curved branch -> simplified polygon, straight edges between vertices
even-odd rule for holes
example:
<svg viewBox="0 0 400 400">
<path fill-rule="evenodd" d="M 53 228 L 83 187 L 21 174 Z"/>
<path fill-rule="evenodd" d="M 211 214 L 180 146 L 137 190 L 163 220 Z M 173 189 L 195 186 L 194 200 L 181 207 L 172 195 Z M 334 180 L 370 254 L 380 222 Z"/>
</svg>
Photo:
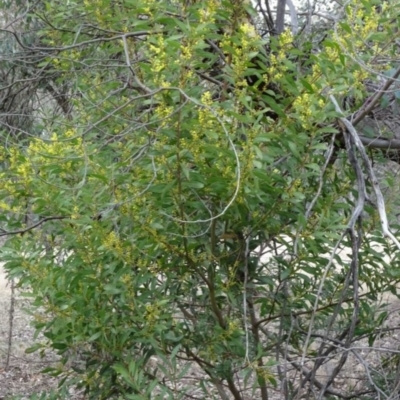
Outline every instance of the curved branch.
<svg viewBox="0 0 400 400">
<path fill-rule="evenodd" d="M 339 120 L 344 124 L 351 136 L 363 161 L 367 173 L 376 196 L 377 207 L 380 218 L 381 226 L 383 235 L 390 238 L 400 251 L 400 242 L 391 231 L 389 225 L 385 208 L 385 202 L 377 179 L 374 172 L 371 161 L 368 157 L 364 147 L 357 132 L 352 123 L 343 117 L 339 117 Z M 343 113 L 337 101 L 333 95 L 329 96 L 337 112 L 343 115 Z"/>
<path fill-rule="evenodd" d="M 69 217 L 63 216 L 54 216 L 52 217 L 46 217 L 42 219 L 36 223 L 26 228 L 14 231 L 5 231 L 4 229 L 0 229 L 0 237 L 3 236 L 20 234 L 22 235 L 27 232 L 39 226 L 45 222 L 52 220 L 62 220 L 67 218 Z"/>
<path fill-rule="evenodd" d="M 136 37 L 147 36 L 151 33 L 148 31 L 143 31 L 131 32 L 120 34 L 110 37 L 104 37 L 96 38 L 89 40 L 61 47 L 26 46 L 21 40 L 19 36 L 14 32 L 7 29 L 0 28 L 0 32 L 8 33 L 12 35 L 23 49 L 34 51 L 55 52 L 61 52 L 70 50 L 92 44 L 97 43 L 102 43 L 115 41 L 119 40 L 123 40 L 130 37 Z M 161 32 L 156 31 L 155 33 L 159 33 Z"/>
</svg>

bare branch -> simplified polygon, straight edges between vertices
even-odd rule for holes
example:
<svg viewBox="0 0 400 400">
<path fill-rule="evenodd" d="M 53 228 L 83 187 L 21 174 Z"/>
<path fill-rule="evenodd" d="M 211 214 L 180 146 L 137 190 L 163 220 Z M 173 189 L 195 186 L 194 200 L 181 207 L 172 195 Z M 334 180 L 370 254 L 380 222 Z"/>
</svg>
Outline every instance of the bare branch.
<svg viewBox="0 0 400 400">
<path fill-rule="evenodd" d="M 344 124 L 351 135 L 360 154 L 362 158 L 371 183 L 373 187 L 377 200 L 377 206 L 380 217 L 381 222 L 382 232 L 385 236 L 389 237 L 397 247 L 400 251 L 400 243 L 390 230 L 386 212 L 384 199 L 377 179 L 370 160 L 365 152 L 365 148 L 359 136 L 352 123 L 345 118 L 340 116 L 339 120 Z M 330 98 L 335 107 L 336 111 L 343 115 L 343 113 L 337 101 L 333 95 L 329 95 Z M 400 72 L 400 68 L 398 68 L 399 74 Z"/>
<path fill-rule="evenodd" d="M 146 36 L 150 34 L 150 32 L 146 31 L 130 32 L 110 37 L 104 37 L 96 38 L 71 45 L 67 46 L 59 47 L 42 47 L 38 46 L 30 47 L 23 44 L 17 34 L 9 30 L 0 28 L 0 32 L 8 33 L 13 35 L 16 40 L 21 47 L 27 50 L 37 51 L 52 52 L 58 52 L 65 51 L 77 48 L 95 43 L 99 43 L 110 42 L 118 40 L 124 40 L 124 38 Z M 159 32 L 153 32 L 156 33 L 161 33 Z"/>
<path fill-rule="evenodd" d="M 67 216 L 54 216 L 52 217 L 46 217 L 42 219 L 36 223 L 26 228 L 14 231 L 6 231 L 3 229 L 0 230 L 0 237 L 4 236 L 11 235 L 23 234 L 39 226 L 48 221 L 55 220 L 62 220 L 68 218 Z"/>
<path fill-rule="evenodd" d="M 352 121 L 352 126 L 354 127 L 366 117 L 374 108 L 382 97 L 394 82 L 396 81 L 400 74 L 400 65 L 394 73 L 373 96 L 369 97 L 360 109 L 355 113 L 355 117 Z"/>
<path fill-rule="evenodd" d="M 317 16 L 331 21 L 335 22 L 339 19 L 334 16 L 325 14 L 319 12 L 313 11 L 311 15 L 313 16 Z M 308 12 L 301 12 L 303 13 L 298 13 L 298 15 L 303 16 L 308 16 L 311 14 Z M 291 0 L 286 0 L 288 1 L 288 5 Z"/>
<path fill-rule="evenodd" d="M 299 30 L 298 21 L 298 16 L 296 8 L 294 5 L 292 0 L 286 0 L 290 13 L 291 22 L 292 34 L 295 35 L 297 34 Z"/>
<path fill-rule="evenodd" d="M 400 149 L 400 139 L 395 139 L 375 138 L 371 138 L 360 135 L 359 136 L 359 137 L 364 146 L 377 149 L 392 150 L 396 150 Z"/>
<path fill-rule="evenodd" d="M 276 21 L 275 26 L 275 32 L 277 35 L 281 34 L 284 30 L 284 21 L 286 4 L 286 0 L 278 0 L 277 11 Z"/>
</svg>

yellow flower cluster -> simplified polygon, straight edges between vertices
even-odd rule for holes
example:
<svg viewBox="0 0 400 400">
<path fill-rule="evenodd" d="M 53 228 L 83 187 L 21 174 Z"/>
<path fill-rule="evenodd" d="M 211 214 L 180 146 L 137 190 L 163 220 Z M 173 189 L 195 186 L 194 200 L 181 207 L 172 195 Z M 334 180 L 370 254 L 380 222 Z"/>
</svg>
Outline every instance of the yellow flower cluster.
<svg viewBox="0 0 400 400">
<path fill-rule="evenodd" d="M 123 274 L 121 277 L 121 281 L 128 286 L 129 286 L 133 283 L 132 276 L 131 274 Z"/>
<path fill-rule="evenodd" d="M 354 86 L 356 88 L 360 89 L 364 89 L 364 83 L 363 83 L 369 76 L 369 72 L 364 70 L 365 69 L 358 69 L 353 72 L 353 76 L 355 81 Z"/>
<path fill-rule="evenodd" d="M 244 182 L 249 178 L 253 171 L 256 160 L 256 152 L 260 151 L 259 146 L 254 144 L 254 140 L 258 135 L 257 131 L 258 127 L 251 129 L 251 128 L 246 131 L 246 139 L 241 145 L 243 150 L 239 153 L 239 157 L 241 166 L 241 176 Z M 242 190 L 244 190 L 244 186 L 242 184 Z"/>
<path fill-rule="evenodd" d="M 72 215 L 71 214 L 71 219 L 79 219 L 80 214 L 79 209 L 79 207 L 75 205 L 73 208 Z"/>
<path fill-rule="evenodd" d="M 199 121 L 200 127 L 201 127 L 205 129 L 212 129 L 215 125 L 215 116 L 211 112 L 209 108 L 213 105 L 212 95 L 210 91 L 207 91 L 202 94 L 201 99 L 201 103 L 205 105 L 207 107 L 201 107 L 199 110 Z"/>
<path fill-rule="evenodd" d="M 161 127 L 165 127 L 168 123 L 170 121 L 170 117 L 174 110 L 172 106 L 168 106 L 162 103 L 156 107 L 155 112 L 156 116 L 160 119 L 160 125 Z"/>
<path fill-rule="evenodd" d="M 346 10 L 347 12 L 347 19 L 351 32 L 347 29 L 342 27 L 339 31 L 338 29 L 339 41 L 343 47 L 355 54 L 359 53 L 359 51 L 365 49 L 365 43 L 369 38 L 371 34 L 377 32 L 379 23 L 379 18 L 364 6 L 363 3 L 357 0 L 352 0 L 347 6 Z"/>
<path fill-rule="evenodd" d="M 232 189 L 234 190 L 236 186 L 235 176 L 235 172 L 232 168 L 232 167 L 228 162 L 227 164 L 224 158 L 223 153 L 219 153 L 218 156 L 218 160 L 215 164 L 215 167 L 219 172 L 221 176 L 232 182 Z M 227 190 L 229 190 L 228 187 Z"/>
<path fill-rule="evenodd" d="M 27 149 L 27 154 L 30 160 L 39 167 L 41 165 L 48 165 L 63 160 L 62 166 L 63 171 L 60 175 L 64 178 L 69 172 L 73 173 L 73 167 L 74 161 L 78 159 L 84 155 L 83 145 L 81 137 L 77 136 L 75 129 L 69 129 L 61 136 L 56 133 L 53 133 L 49 142 L 38 138 L 34 138 Z M 33 168 L 25 166 L 24 168 L 28 168 L 32 169 Z M 19 168 L 23 168 L 22 164 Z"/>
<path fill-rule="evenodd" d="M 169 62 L 166 49 L 166 45 L 162 34 L 155 35 L 155 42 L 149 44 L 148 50 L 149 52 L 149 58 L 151 61 L 152 71 L 156 73 L 156 77 L 154 79 L 154 84 L 162 86 L 161 83 L 165 84 L 166 80 L 165 76 L 161 72 L 169 66 Z"/>
<path fill-rule="evenodd" d="M 114 231 L 112 231 L 104 238 L 103 242 L 103 246 L 107 249 L 117 253 L 119 256 L 123 255 L 123 249 L 121 241 L 117 235 Z"/>
<path fill-rule="evenodd" d="M 4 191 L 7 195 L 14 196 L 18 196 L 19 192 L 18 187 L 16 183 L 17 181 L 23 185 L 27 186 L 31 183 L 32 179 L 32 175 L 34 172 L 29 161 L 26 157 L 23 152 L 18 149 L 12 146 L 9 150 L 9 155 L 8 159 L 9 165 L 9 172 L 13 171 L 15 174 L 15 180 L 10 180 L 9 175 L 4 172 L 0 172 L 0 189 Z M 18 212 L 17 208 L 13 207 L 11 211 Z M 8 207 L 5 202 L 4 207 Z"/>
<path fill-rule="evenodd" d="M 249 62 L 254 55 L 254 53 L 258 50 L 260 43 L 260 38 L 252 25 L 248 22 L 244 22 L 238 27 L 239 37 L 239 43 L 232 40 L 232 36 L 230 33 L 226 32 L 221 43 L 221 48 L 226 50 L 226 60 L 232 68 L 237 86 L 246 86 L 246 82 L 243 78 L 243 74 L 247 68 Z"/>
<path fill-rule="evenodd" d="M 193 56 L 194 47 L 198 41 L 203 41 L 203 36 L 201 35 L 197 37 L 187 38 L 180 46 L 180 54 L 178 58 L 174 62 L 175 65 L 180 66 L 179 70 L 180 74 L 179 86 L 185 90 L 187 86 L 187 80 L 191 79 L 194 75 L 190 63 L 192 62 Z"/>
<path fill-rule="evenodd" d="M 202 158 L 202 142 L 200 138 L 200 136 L 198 132 L 194 130 L 190 131 L 190 141 L 185 138 L 181 138 L 180 141 L 180 147 L 188 149 L 191 153 L 193 157 L 194 163 L 197 164 L 197 162 L 201 162 Z"/>
<path fill-rule="evenodd" d="M 279 40 L 280 47 L 284 48 L 285 46 L 290 45 L 293 43 L 293 37 L 292 33 L 290 29 L 287 29 L 280 35 Z"/>
<path fill-rule="evenodd" d="M 85 10 L 86 14 L 86 18 L 90 17 L 96 21 L 94 22 L 103 28 L 111 29 L 115 30 L 116 26 L 116 21 L 115 14 L 110 7 L 110 3 L 109 0 L 84 0 L 83 3 Z M 145 3 L 149 3 L 149 0 L 141 0 Z M 125 6 L 122 5 L 121 8 Z"/>
<path fill-rule="evenodd" d="M 208 0 L 208 1 L 203 4 L 205 4 L 205 8 L 201 8 L 199 11 L 200 21 L 200 23 L 214 23 L 215 21 L 215 15 L 219 5 L 217 1 L 215 0 Z"/>
<path fill-rule="evenodd" d="M 4 211 L 11 211 L 11 208 L 9 204 L 8 204 L 4 201 L 0 201 L 0 209 Z"/>
<path fill-rule="evenodd" d="M 240 322 L 237 320 L 229 320 L 225 330 L 214 333 L 216 334 L 209 337 L 213 337 L 212 338 L 207 346 L 200 350 L 200 356 L 204 356 L 208 359 L 212 361 L 217 360 L 219 356 L 219 352 L 218 348 L 220 347 L 221 342 L 226 342 L 232 339 L 235 334 L 238 334 L 241 326 Z"/>
<path fill-rule="evenodd" d="M 364 9 L 360 7 L 360 8 L 356 10 L 355 15 L 356 16 L 354 19 L 354 8 L 352 14 L 354 23 L 353 27 L 357 36 L 362 40 L 366 40 L 371 32 L 376 32 L 378 25 L 378 19 L 375 14 L 372 14 Z M 357 2 L 356 6 L 360 6 L 359 2 Z M 354 6 L 354 1 L 352 5 Z"/>
<path fill-rule="evenodd" d="M 190 45 L 181 45 L 181 57 L 183 60 L 187 60 L 191 59 L 192 55 L 192 49 Z"/>
<path fill-rule="evenodd" d="M 288 68 L 285 62 L 287 58 L 287 52 L 288 48 L 292 45 L 293 41 L 293 36 L 290 30 L 286 29 L 279 37 L 278 51 L 276 55 L 271 53 L 270 58 L 270 65 L 267 70 L 267 74 L 264 75 L 264 80 L 267 85 L 272 76 L 275 80 L 280 79 L 283 77 Z"/>
<path fill-rule="evenodd" d="M 162 308 L 158 303 L 154 303 L 152 304 L 147 304 L 145 307 L 146 311 L 144 316 L 146 321 L 146 324 L 145 329 L 150 336 L 156 324 L 160 317 Z"/>
<path fill-rule="evenodd" d="M 45 201 L 49 201 L 52 197 L 51 188 L 58 192 L 58 182 L 53 186 L 49 183 L 59 179 L 72 179 L 76 176 L 77 164 L 82 162 L 83 151 L 82 140 L 80 137 L 76 137 L 76 133 L 75 129 L 69 129 L 61 135 L 53 133 L 50 140 L 43 140 L 35 137 L 24 151 L 15 147 L 10 148 L 8 156 L 8 175 L 13 173 L 14 179 L 6 178 L 5 173 L 0 173 L 0 190 L 2 191 L 4 200 L 0 205 L 1 209 L 18 213 L 22 211 L 23 207 L 14 205 L 8 202 L 10 196 L 14 201 L 22 196 L 28 196 L 35 197 L 36 193 L 40 193 L 40 197 Z M 79 210 L 75 209 L 71 211 L 72 218 L 79 218 Z M 36 204 L 32 204 L 32 210 L 36 211 Z M 43 182 L 46 186 L 46 190 L 41 186 Z"/>
<path fill-rule="evenodd" d="M 296 99 L 293 104 L 293 107 L 299 117 L 301 123 L 304 128 L 307 129 L 310 127 L 310 122 L 312 114 L 312 110 L 311 106 L 312 104 L 311 97 L 308 93 L 304 93 L 299 96 Z"/>
<path fill-rule="evenodd" d="M 209 106 L 211 106 L 213 102 L 212 100 L 212 96 L 210 91 L 207 91 L 203 93 L 201 97 L 201 101 L 204 105 Z"/>
</svg>

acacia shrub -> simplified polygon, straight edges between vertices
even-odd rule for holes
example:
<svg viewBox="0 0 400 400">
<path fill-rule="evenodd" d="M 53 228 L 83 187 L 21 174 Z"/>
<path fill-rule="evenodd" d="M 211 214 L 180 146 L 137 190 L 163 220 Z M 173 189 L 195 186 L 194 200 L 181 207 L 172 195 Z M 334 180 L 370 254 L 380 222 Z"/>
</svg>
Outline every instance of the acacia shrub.
<svg viewBox="0 0 400 400">
<path fill-rule="evenodd" d="M 129 1 L 80 2 L 69 8 L 59 1 L 50 2 L 52 12 L 39 10 L 49 23 L 41 32 L 47 54 L 43 67 L 57 74 L 59 83 L 70 89 L 68 101 L 73 112 L 40 122 L 42 134 L 23 142 L 11 141 L 3 152 L 0 193 L 1 223 L 10 238 L 1 253 L 10 275 L 32 294 L 36 329 L 47 338 L 27 351 L 54 349 L 62 356 L 63 365 L 45 371 L 62 377 L 61 386 L 75 385 L 85 388 L 89 399 L 185 398 L 195 392 L 206 398 L 266 398 L 276 390 L 291 399 L 307 387 L 329 394 L 336 394 L 316 376 L 329 357 L 338 356 L 332 379 L 340 372 L 352 343 L 369 336 L 371 345 L 386 313 L 371 314 L 371 303 L 381 291 L 396 289 L 395 265 L 384 265 L 388 274 L 380 273 L 381 258 L 362 237 L 365 229 L 389 252 L 393 250 L 377 231 L 377 212 L 366 205 L 364 217 L 353 218 L 360 193 L 353 189 L 358 170 L 351 158 L 355 146 L 348 145 L 347 152 L 334 142 L 343 133 L 336 121 L 341 116 L 325 94 L 326 90 L 343 100 L 351 89 L 355 104 L 363 103 L 362 80 L 369 76 L 352 57 L 368 38 L 373 44 L 362 54 L 373 61 L 375 48 L 387 51 L 390 35 L 372 35 L 376 30 L 370 2 L 350 2 L 344 22 L 321 43 L 317 53 L 309 54 L 313 43 L 297 41 L 288 29 L 278 37 L 262 38 L 251 24 L 251 8 L 246 2 L 197 2 L 186 5 L 174 2 Z M 341 244 L 352 249 L 352 262 L 332 256 L 341 269 L 327 268 L 326 255 Z M 288 250 L 285 257 L 273 251 L 283 242 Z M 350 25 L 357 31 L 361 41 L 352 42 Z M 288 373 L 288 368 L 302 373 L 303 381 Z M 61 262 L 53 253 L 56 248 L 66 255 Z M 359 296 L 361 284 L 368 289 L 368 296 Z M 305 374 L 298 359 L 312 369 Z M 308 347 L 320 339 L 317 350 Z M 263 262 L 264 252 L 274 256 Z M 199 373 L 199 380 L 192 379 L 190 373 Z M 249 77 L 257 79 L 252 87 Z"/>
</svg>

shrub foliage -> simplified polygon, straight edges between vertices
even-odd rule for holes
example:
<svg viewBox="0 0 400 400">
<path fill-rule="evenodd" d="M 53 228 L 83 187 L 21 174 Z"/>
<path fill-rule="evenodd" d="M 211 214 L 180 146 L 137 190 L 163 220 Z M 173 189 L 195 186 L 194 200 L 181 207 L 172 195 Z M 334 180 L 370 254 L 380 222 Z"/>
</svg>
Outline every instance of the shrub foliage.
<svg viewBox="0 0 400 400">
<path fill-rule="evenodd" d="M 13 111 L 12 105 L 2 113 L 2 135 L 0 201 L 2 234 L 9 238 L 1 253 L 9 273 L 33 299 L 35 326 L 45 337 L 27 351 L 54 349 L 62 356 L 62 364 L 45 372 L 62 376 L 61 387 L 82 386 L 91 399 L 267 398 L 275 392 L 288 399 L 310 393 L 356 397 L 391 390 L 391 380 L 371 374 L 363 387 L 336 389 L 331 386 L 351 356 L 358 357 L 353 343 L 368 337 L 371 347 L 387 314 L 374 308 L 377 297 L 386 290 L 394 292 L 398 277 L 397 262 L 387 264 L 370 242 L 371 236 L 390 255 L 395 255 L 396 243 L 392 235 L 396 204 L 392 198 L 385 213 L 371 162 L 383 163 L 397 153 L 373 148 L 373 135 L 391 139 L 390 132 L 356 131 L 370 104 L 385 108 L 384 84 L 395 85 L 398 20 L 399 2 L 378 4 L 372 0 L 350 0 L 345 8 L 332 10 L 333 20 L 297 16 L 304 29 L 279 28 L 278 17 L 263 12 L 245 0 L 225 1 L 125 0 L 67 1 L 38 1 L 25 10 L 25 4 L 3 4 L 5 12 L 20 12 L 10 27 L 3 30 L 2 91 L 29 90 L 36 94 Z M 326 378 L 319 377 L 327 362 L 334 364 Z M 369 93 L 366 82 L 377 84 L 381 89 Z M 386 228 L 386 213 L 393 227 Z M 351 256 L 343 257 L 343 246 Z M 367 153 L 362 143 L 370 144 Z"/>
</svg>

